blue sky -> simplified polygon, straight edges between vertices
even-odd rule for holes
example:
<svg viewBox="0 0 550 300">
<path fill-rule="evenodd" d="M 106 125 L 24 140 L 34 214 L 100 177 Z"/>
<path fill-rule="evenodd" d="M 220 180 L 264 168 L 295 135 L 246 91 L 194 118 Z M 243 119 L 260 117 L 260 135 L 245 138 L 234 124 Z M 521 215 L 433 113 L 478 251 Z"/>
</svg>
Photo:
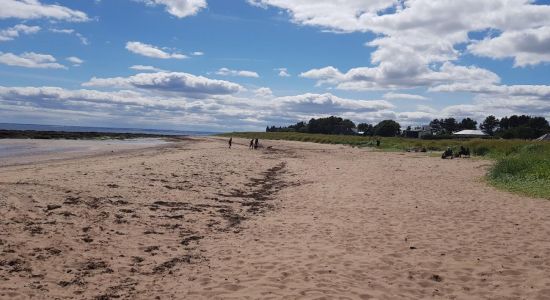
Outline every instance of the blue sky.
<svg viewBox="0 0 550 300">
<path fill-rule="evenodd" d="M 257 130 L 269 125 L 281 125 L 320 116 L 338 115 L 350 118 L 354 121 L 374 123 L 387 118 L 395 119 L 404 125 L 423 124 L 434 118 L 447 116 L 481 118 L 490 114 L 500 116 L 521 113 L 550 117 L 550 7 L 548 1 L 515 0 L 511 1 L 482 0 L 458 2 L 447 0 L 433 1 L 357 0 L 341 1 L 303 0 L 143 0 L 95 1 L 0 0 L 0 117 L 0 122 L 210 130 Z"/>
</svg>

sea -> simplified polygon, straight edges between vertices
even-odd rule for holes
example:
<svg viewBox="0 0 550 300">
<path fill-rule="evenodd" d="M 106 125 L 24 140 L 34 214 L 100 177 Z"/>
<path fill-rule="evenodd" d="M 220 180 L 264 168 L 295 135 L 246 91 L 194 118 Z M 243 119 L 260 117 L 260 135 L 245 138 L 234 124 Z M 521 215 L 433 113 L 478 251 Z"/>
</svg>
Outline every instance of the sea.
<svg viewBox="0 0 550 300">
<path fill-rule="evenodd" d="M 118 133 L 132 133 L 149 134 L 168 135 L 183 136 L 181 135 L 190 136 L 204 136 L 217 134 L 221 132 L 197 131 L 186 131 L 176 130 L 154 129 L 132 128 L 95 127 L 74 126 L 52 125 L 25 124 L 7 123 L 0 123 L 0 130 L 23 130 L 46 131 L 84 132 L 95 132 Z"/>
</svg>

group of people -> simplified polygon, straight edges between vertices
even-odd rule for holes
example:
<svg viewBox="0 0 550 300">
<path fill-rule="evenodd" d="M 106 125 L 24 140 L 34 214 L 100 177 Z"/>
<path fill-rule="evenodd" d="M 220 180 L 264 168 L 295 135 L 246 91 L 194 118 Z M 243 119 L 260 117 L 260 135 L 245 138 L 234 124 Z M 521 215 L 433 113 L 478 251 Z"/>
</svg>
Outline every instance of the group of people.
<svg viewBox="0 0 550 300">
<path fill-rule="evenodd" d="M 249 145 L 249 149 L 257 149 L 259 146 L 259 141 L 256 137 L 255 139 L 251 139 Z"/>
<path fill-rule="evenodd" d="M 453 153 L 453 151 L 451 147 L 448 147 L 442 155 L 441 157 L 444 159 L 450 157 L 451 159 L 455 157 L 470 157 L 470 149 L 463 146 L 461 146 L 460 149 L 461 150 L 456 153 Z"/>
<path fill-rule="evenodd" d="M 253 138 L 255 139 L 251 139 L 249 145 L 249 149 L 258 149 L 259 145 L 259 141 L 258 138 Z M 232 138 L 231 136 L 228 142 L 229 148 L 230 150 L 232 146 Z"/>
</svg>

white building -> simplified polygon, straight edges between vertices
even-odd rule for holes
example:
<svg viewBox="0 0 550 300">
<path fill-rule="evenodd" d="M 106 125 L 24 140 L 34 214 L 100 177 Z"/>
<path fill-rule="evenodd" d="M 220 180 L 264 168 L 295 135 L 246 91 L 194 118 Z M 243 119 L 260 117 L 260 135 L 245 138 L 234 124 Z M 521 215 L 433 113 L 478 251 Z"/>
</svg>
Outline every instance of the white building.
<svg viewBox="0 0 550 300">
<path fill-rule="evenodd" d="M 453 133 L 454 136 L 463 137 L 486 137 L 489 135 L 484 132 L 480 130 L 463 130 L 461 131 L 460 131 Z"/>
</svg>

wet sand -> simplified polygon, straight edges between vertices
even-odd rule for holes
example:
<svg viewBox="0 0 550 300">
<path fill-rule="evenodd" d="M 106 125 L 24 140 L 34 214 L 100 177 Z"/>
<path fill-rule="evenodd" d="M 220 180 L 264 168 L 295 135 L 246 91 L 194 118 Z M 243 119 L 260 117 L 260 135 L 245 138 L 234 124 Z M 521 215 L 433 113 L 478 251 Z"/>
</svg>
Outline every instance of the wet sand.
<svg viewBox="0 0 550 300">
<path fill-rule="evenodd" d="M 138 139 L 114 140 L 85 140 L 41 139 L 0 139 L 0 166 L 34 163 L 39 162 L 72 158 L 80 157 L 88 155 L 95 155 L 135 149 L 140 149 L 155 146 L 168 144 L 170 141 L 158 138 L 142 138 Z"/>
<path fill-rule="evenodd" d="M 71 299 L 418 299 L 550 299 L 550 201 L 526 198 L 494 189 L 482 181 L 489 161 L 470 159 L 443 160 L 415 153 L 384 153 L 341 146 L 267 140 L 263 145 L 272 147 L 254 151 L 247 149 L 247 141 L 234 139 L 234 149 L 227 149 L 226 140 L 210 138 L 189 140 L 172 145 L 133 151 L 0 168 L 0 299 L 52 298 Z"/>
</svg>

